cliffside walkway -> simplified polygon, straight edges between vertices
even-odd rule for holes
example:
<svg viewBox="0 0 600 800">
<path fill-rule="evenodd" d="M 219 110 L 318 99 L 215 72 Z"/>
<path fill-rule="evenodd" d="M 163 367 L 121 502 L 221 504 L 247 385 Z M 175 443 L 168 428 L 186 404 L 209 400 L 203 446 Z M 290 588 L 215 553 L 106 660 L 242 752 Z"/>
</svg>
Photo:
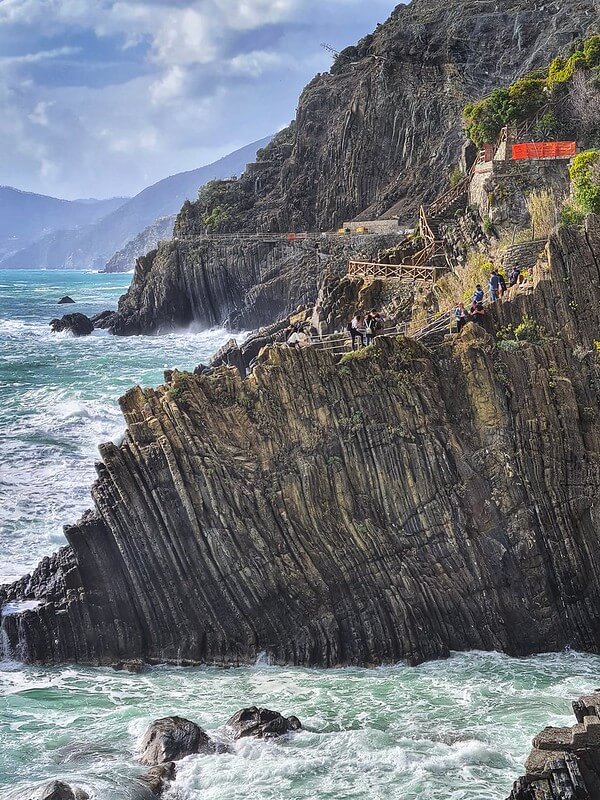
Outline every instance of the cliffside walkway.
<svg viewBox="0 0 600 800">
<path fill-rule="evenodd" d="M 421 206 L 419 216 L 419 234 L 423 242 L 423 247 L 413 255 L 406 257 L 397 264 L 351 260 L 348 264 L 347 275 L 352 278 L 391 280 L 422 285 L 433 285 L 442 274 L 451 268 L 440 233 L 440 226 L 456 209 L 463 205 L 470 186 L 473 169 L 469 174 L 439 197 L 428 207 Z M 410 244 L 410 239 L 404 239 L 405 244 Z"/>
</svg>

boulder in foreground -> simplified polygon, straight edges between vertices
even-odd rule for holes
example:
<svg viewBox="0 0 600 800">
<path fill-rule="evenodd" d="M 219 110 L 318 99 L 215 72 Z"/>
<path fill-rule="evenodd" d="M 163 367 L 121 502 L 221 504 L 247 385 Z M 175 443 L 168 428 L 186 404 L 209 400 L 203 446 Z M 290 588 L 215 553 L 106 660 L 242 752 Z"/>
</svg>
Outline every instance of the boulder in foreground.
<svg viewBox="0 0 600 800">
<path fill-rule="evenodd" d="M 78 788 L 74 789 L 61 781 L 54 780 L 41 787 L 33 796 L 34 800 L 89 800 L 89 795 L 83 790 Z"/>
<path fill-rule="evenodd" d="M 141 753 L 140 760 L 142 764 L 153 766 L 173 761 L 177 761 L 194 754 L 215 752 L 215 745 L 205 732 L 197 724 L 180 717 L 174 716 L 155 720 L 148 728 L 141 742 Z"/>
<path fill-rule="evenodd" d="M 254 707 L 240 710 L 228 720 L 225 727 L 230 735 L 235 739 L 250 737 L 266 739 L 278 737 L 294 731 L 300 730 L 302 726 L 297 717 L 293 716 L 286 718 L 278 712 L 263 708 Z"/>
<path fill-rule="evenodd" d="M 74 336 L 79 337 L 88 335 L 92 333 L 94 329 L 93 322 L 85 315 L 80 313 L 66 314 L 60 319 L 53 319 L 50 324 L 52 332 L 55 333 L 66 331 L 70 331 Z"/>
</svg>

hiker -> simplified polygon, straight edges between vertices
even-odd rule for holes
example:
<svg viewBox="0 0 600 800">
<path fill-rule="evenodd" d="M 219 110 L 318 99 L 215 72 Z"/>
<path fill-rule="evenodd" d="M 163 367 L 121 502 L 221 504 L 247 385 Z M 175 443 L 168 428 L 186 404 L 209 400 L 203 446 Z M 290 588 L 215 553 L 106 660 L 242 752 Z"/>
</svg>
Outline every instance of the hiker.
<svg viewBox="0 0 600 800">
<path fill-rule="evenodd" d="M 499 272 L 498 274 L 500 282 L 500 297 L 502 298 L 507 290 L 506 278 L 505 277 L 503 273 Z"/>
<path fill-rule="evenodd" d="M 348 328 L 352 339 L 352 350 L 357 349 L 356 344 L 357 340 L 360 340 L 359 348 L 364 346 L 364 318 L 361 312 L 357 312 L 350 323 Z"/>
<path fill-rule="evenodd" d="M 514 266 L 509 272 L 509 286 L 512 287 L 520 282 L 521 272 L 520 268 Z"/>
<path fill-rule="evenodd" d="M 481 285 L 477 283 L 476 288 L 472 298 L 472 302 L 471 311 L 475 308 L 478 303 L 482 303 L 484 299 L 484 291 Z"/>
<path fill-rule="evenodd" d="M 308 344 L 308 337 L 305 331 L 303 326 L 296 326 L 291 335 L 287 338 L 287 342 L 288 346 L 293 347 L 302 347 Z"/>
<path fill-rule="evenodd" d="M 466 310 L 464 305 L 461 301 L 456 307 L 454 313 L 455 318 L 456 322 L 456 332 L 459 333 L 469 320 L 469 315 Z"/>
<path fill-rule="evenodd" d="M 369 312 L 365 318 L 365 330 L 366 346 L 370 345 L 377 334 L 377 331 L 383 329 L 383 319 L 380 313 L 374 308 Z"/>
<path fill-rule="evenodd" d="M 500 299 L 501 293 L 501 284 L 500 277 L 497 271 L 494 269 L 489 280 L 489 285 L 490 299 L 492 303 Z"/>
<path fill-rule="evenodd" d="M 472 313 L 472 317 L 473 321 L 480 325 L 484 326 L 485 324 L 486 312 L 483 303 L 477 303 Z"/>
</svg>

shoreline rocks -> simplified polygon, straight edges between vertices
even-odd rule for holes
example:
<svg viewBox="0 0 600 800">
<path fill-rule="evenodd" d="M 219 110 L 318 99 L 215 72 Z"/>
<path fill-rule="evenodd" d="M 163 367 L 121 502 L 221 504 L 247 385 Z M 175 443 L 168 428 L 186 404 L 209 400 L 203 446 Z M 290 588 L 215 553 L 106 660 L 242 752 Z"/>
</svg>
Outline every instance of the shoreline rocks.
<svg viewBox="0 0 600 800">
<path fill-rule="evenodd" d="M 57 304 L 73 304 L 76 302 L 70 296 L 66 295 L 57 301 Z"/>
<path fill-rule="evenodd" d="M 140 746 L 141 751 L 140 762 L 145 765 L 154 766 L 168 762 L 181 760 L 189 755 L 202 753 L 207 754 L 215 752 L 216 746 L 205 732 L 194 723 L 181 717 L 174 716 L 155 720 L 146 731 Z"/>
<path fill-rule="evenodd" d="M 228 720 L 224 727 L 229 736 L 236 740 L 243 738 L 273 739 L 301 729 L 302 725 L 296 716 L 287 718 L 272 710 L 253 706 L 239 711 Z"/>
<path fill-rule="evenodd" d="M 89 335 L 94 331 L 94 326 L 91 320 L 85 315 L 81 313 L 66 314 L 60 319 L 54 319 L 50 322 L 50 326 L 53 333 L 65 332 L 66 331 L 71 332 L 76 337 L 80 337 Z"/>
</svg>

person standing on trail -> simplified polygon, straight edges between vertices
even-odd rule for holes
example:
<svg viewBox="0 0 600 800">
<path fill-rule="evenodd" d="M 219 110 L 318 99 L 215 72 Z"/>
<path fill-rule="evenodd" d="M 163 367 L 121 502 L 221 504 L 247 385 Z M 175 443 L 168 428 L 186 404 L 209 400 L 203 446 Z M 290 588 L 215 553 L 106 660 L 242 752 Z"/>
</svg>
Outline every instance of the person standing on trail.
<svg viewBox="0 0 600 800">
<path fill-rule="evenodd" d="M 519 267 L 515 267 L 510 270 L 509 275 L 509 286 L 511 287 L 515 285 L 519 282 L 521 271 Z"/>
<path fill-rule="evenodd" d="M 484 298 L 484 291 L 481 285 L 477 283 L 475 291 L 472 298 L 472 309 L 478 304 L 483 302 Z"/>
<path fill-rule="evenodd" d="M 460 302 L 456 307 L 454 312 L 456 323 L 456 330 L 458 334 L 469 320 L 469 316 L 465 308 L 464 303 Z"/>
<path fill-rule="evenodd" d="M 500 299 L 501 295 L 501 280 L 499 275 L 497 271 L 493 269 L 489 282 L 490 299 L 492 303 Z"/>
<path fill-rule="evenodd" d="M 378 315 L 376 309 L 372 309 L 365 318 L 365 333 L 366 345 L 369 346 L 372 342 L 376 334 L 378 322 Z"/>
<path fill-rule="evenodd" d="M 349 330 L 352 340 L 352 350 L 357 349 L 356 344 L 357 340 L 359 340 L 359 347 L 364 346 L 364 319 L 361 312 L 358 310 L 349 325 Z"/>
</svg>

